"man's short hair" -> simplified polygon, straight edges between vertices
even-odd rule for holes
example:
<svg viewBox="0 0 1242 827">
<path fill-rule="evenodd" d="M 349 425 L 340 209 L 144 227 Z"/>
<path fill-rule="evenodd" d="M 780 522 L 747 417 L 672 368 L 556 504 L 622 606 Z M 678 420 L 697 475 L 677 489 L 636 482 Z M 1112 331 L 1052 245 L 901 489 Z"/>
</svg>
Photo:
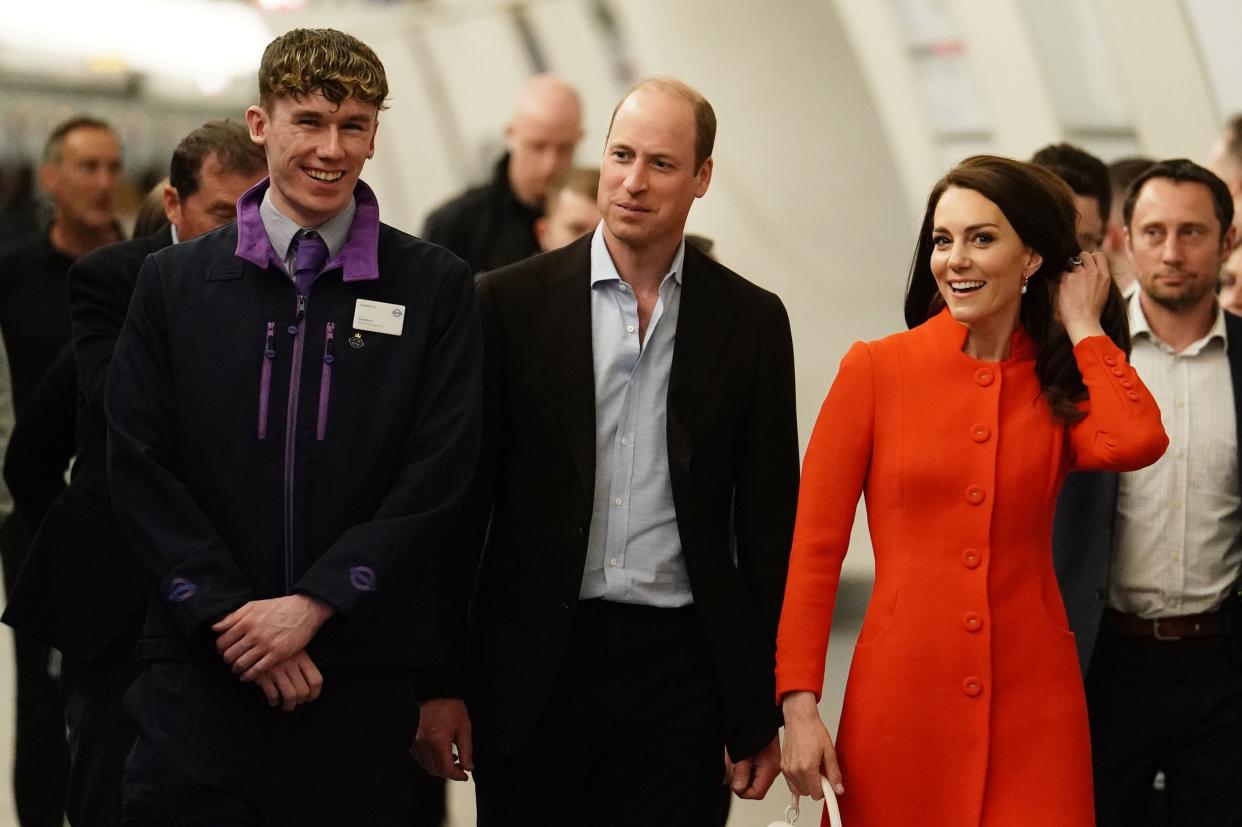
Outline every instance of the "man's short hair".
<svg viewBox="0 0 1242 827">
<path fill-rule="evenodd" d="M 1067 143 L 1044 146 L 1032 156 L 1031 162 L 1055 174 L 1067 184 L 1075 194 L 1085 197 L 1093 197 L 1097 200 L 1103 225 L 1107 225 L 1111 213 L 1112 191 L 1108 168 L 1101 160 L 1080 148 Z"/>
<path fill-rule="evenodd" d="M 1234 207 L 1232 197 L 1226 184 L 1217 176 L 1209 170 L 1187 159 L 1167 159 L 1153 164 L 1140 173 L 1131 183 L 1126 196 L 1123 209 L 1125 227 L 1130 227 L 1137 198 L 1144 184 L 1154 178 L 1166 178 L 1178 183 L 1197 183 L 1205 185 L 1211 194 L 1222 238 L 1232 224 L 1234 213 Z"/>
<path fill-rule="evenodd" d="M 384 110 L 388 87 L 384 67 L 372 49 L 353 36 L 333 29 L 294 29 L 272 41 L 264 50 L 258 74 L 260 104 L 268 109 L 277 96 L 304 97 L 319 91 L 331 102 L 338 104 L 350 97 Z"/>
<path fill-rule="evenodd" d="M 592 167 L 574 167 L 557 176 L 549 186 L 545 198 L 545 214 L 550 214 L 561 194 L 567 191 L 575 193 L 595 202 L 599 188 L 600 172 L 598 168 Z"/>
<path fill-rule="evenodd" d="M 58 124 L 49 135 L 45 143 L 42 156 L 42 163 L 48 163 L 57 162 L 61 159 L 64 142 L 70 133 L 79 129 L 100 129 L 115 132 L 110 124 L 93 116 L 83 115 L 77 115 Z"/>
<path fill-rule="evenodd" d="M 229 120 L 214 120 L 207 122 L 184 137 L 174 150 L 170 165 L 169 182 L 183 202 L 198 191 L 201 183 L 199 177 L 204 159 L 213 154 L 227 174 L 250 174 L 266 169 L 266 160 L 263 148 L 251 140 L 248 129 L 242 124 Z"/>
<path fill-rule="evenodd" d="M 1141 156 L 1134 156 L 1118 159 L 1108 164 L 1109 176 L 1115 203 L 1123 203 L 1127 192 L 1131 184 L 1142 172 L 1155 163 L 1155 159 Z"/>
<path fill-rule="evenodd" d="M 626 100 L 637 91 L 647 87 L 654 87 L 683 99 L 691 105 L 695 122 L 695 170 L 700 169 L 705 161 L 712 154 L 717 125 L 714 109 L 704 96 L 688 84 L 674 78 L 666 77 L 653 77 L 641 81 L 629 90 L 614 107 L 609 127 L 610 132 L 617 113 Z"/>
</svg>

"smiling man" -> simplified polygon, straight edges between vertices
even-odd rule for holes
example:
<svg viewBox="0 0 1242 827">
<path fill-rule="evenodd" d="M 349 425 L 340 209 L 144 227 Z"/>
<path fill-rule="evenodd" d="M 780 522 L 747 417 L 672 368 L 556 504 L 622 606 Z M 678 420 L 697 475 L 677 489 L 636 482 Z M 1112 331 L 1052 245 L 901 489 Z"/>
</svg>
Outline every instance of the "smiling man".
<svg viewBox="0 0 1242 827">
<path fill-rule="evenodd" d="M 616 106 L 597 188 L 601 225 L 566 247 L 486 275 L 478 285 L 486 344 L 484 450 L 469 502 L 453 538 L 460 550 L 454 649 L 439 685 L 443 696 L 425 702 L 416 746 L 420 762 L 431 772 L 460 780 L 476 765 L 479 825 L 574 823 L 587 811 L 596 825 L 713 824 L 721 799 L 725 747 L 735 763 L 727 782 L 740 797 L 762 798 L 779 769 L 778 714 L 774 701 L 774 641 L 792 535 L 798 472 L 792 345 L 787 315 L 779 298 L 710 260 L 683 239 L 688 212 L 712 181 L 715 114 L 703 96 L 680 81 L 657 78 L 640 84 Z M 467 604 L 472 608 L 469 679 L 463 666 Z M 559 784 L 555 804 L 535 794 L 551 777 Z M 477 582 L 470 564 L 483 553 Z"/>
<path fill-rule="evenodd" d="M 149 257 L 141 272 L 108 378 L 109 456 L 114 508 L 125 539 L 145 565 L 152 585 L 139 652 L 145 667 L 127 698 L 140 732 L 127 764 L 124 795 L 126 823 L 408 824 L 408 748 L 415 720 L 415 671 L 432 663 L 439 651 L 434 555 L 465 491 L 478 446 L 481 344 L 469 270 L 451 254 L 380 223 L 376 196 L 358 177 L 372 153 L 387 86 L 383 66 L 366 44 L 335 30 L 293 30 L 268 45 L 259 70 L 260 103 L 246 112 L 252 140 L 264 148 L 270 176 L 241 196 L 236 223 Z"/>
</svg>

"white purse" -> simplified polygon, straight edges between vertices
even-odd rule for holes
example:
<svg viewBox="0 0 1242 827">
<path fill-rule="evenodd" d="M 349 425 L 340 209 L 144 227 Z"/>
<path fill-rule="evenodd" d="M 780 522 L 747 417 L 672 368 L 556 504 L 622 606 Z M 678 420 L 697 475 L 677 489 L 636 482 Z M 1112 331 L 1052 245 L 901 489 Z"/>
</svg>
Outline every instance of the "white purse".
<svg viewBox="0 0 1242 827">
<path fill-rule="evenodd" d="M 826 778 L 821 777 L 821 782 L 824 795 L 824 801 L 827 807 L 830 827 L 843 827 L 843 824 L 835 792 Z M 768 827 L 784 827 L 795 824 L 800 814 L 799 807 L 799 796 L 794 794 L 792 803 L 786 808 L 784 821 L 772 822 Z"/>
</svg>

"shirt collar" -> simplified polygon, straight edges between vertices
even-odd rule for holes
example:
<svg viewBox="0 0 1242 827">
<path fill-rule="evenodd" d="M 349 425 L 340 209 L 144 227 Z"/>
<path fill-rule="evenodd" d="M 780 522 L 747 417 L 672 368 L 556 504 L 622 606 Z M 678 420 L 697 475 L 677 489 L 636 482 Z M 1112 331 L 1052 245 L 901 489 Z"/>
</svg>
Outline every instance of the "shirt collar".
<svg viewBox="0 0 1242 827">
<path fill-rule="evenodd" d="M 622 280 L 607 248 L 603 235 L 603 222 L 601 221 L 594 233 L 591 244 L 591 281 L 592 287 L 603 281 L 618 281 Z M 679 286 L 682 282 L 682 274 L 685 252 L 685 241 L 683 236 L 669 269 L 661 283 L 667 280 L 671 274 Z"/>
<path fill-rule="evenodd" d="M 330 258 L 323 270 L 341 268 L 343 281 L 372 280 L 379 278 L 378 257 L 379 212 L 377 199 L 369 186 L 359 179 L 350 202 L 343 211 L 317 227 L 302 228 L 278 210 L 268 195 L 270 180 L 265 178 L 241 196 L 237 204 L 238 232 L 237 256 L 263 269 L 273 265 L 285 270 L 284 259 L 294 236 L 300 229 L 313 229 L 323 238 L 328 248 Z"/>
<path fill-rule="evenodd" d="M 180 242 L 179 236 L 177 228 L 175 224 L 170 223 L 169 226 L 171 236 L 172 244 L 176 244 Z"/>
<path fill-rule="evenodd" d="M 1136 290 L 1129 296 L 1127 310 L 1132 340 L 1142 336 L 1167 347 L 1151 329 L 1141 306 L 1140 290 Z M 1217 302 L 1215 319 L 1209 332 L 1200 340 L 1182 352 L 1190 356 L 1200 351 L 1210 342 L 1219 337 L 1227 353 L 1229 344 L 1223 308 Z"/>
</svg>

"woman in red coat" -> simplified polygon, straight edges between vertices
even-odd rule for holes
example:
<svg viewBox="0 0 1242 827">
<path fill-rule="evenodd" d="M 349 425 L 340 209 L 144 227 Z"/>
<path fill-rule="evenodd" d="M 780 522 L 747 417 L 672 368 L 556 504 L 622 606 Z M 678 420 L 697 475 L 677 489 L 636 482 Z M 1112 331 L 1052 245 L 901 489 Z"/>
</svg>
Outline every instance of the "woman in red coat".
<svg viewBox="0 0 1242 827">
<path fill-rule="evenodd" d="M 914 329 L 849 350 L 824 404 L 805 457 L 794 542 L 778 638 L 777 691 L 787 725 L 782 769 L 793 789 L 818 798 L 821 772 L 840 790 L 843 819 L 849 827 L 928 825 L 932 827 L 1047 825 L 1088 827 L 1094 823 L 1088 723 L 1077 657 L 1053 570 L 1050 537 L 1055 502 L 1066 473 L 1078 469 L 1136 470 L 1158 460 L 1168 443 L 1155 402 L 1127 361 L 1128 338 L 1122 308 L 1102 254 L 1076 253 L 1072 194 L 1058 178 L 1026 163 L 978 155 L 959 164 L 931 192 L 907 291 L 906 318 Z M 836 749 L 817 712 L 836 590 L 859 494 L 864 492 L 876 567 L 874 591 L 851 666 Z"/>
</svg>

